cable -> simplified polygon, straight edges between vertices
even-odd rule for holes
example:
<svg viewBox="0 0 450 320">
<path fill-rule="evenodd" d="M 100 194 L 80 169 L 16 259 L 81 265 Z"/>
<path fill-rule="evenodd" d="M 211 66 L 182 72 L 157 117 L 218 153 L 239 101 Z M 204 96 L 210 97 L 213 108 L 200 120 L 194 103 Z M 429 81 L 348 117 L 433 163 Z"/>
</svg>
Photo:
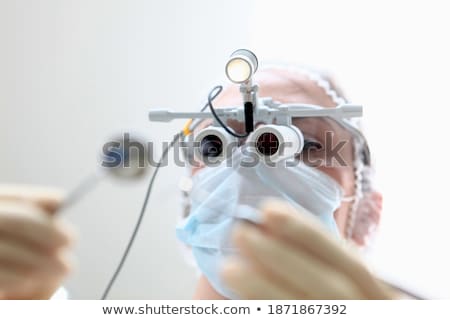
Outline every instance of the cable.
<svg viewBox="0 0 450 320">
<path fill-rule="evenodd" d="M 127 245 L 119 263 L 104 292 L 102 295 L 101 299 L 104 300 L 106 299 L 120 272 L 128 256 L 130 251 L 141 225 L 147 207 L 151 192 L 156 176 L 161 165 L 165 159 L 170 149 L 180 138 L 184 137 L 183 130 L 175 135 L 170 143 L 163 151 L 160 159 L 156 166 L 152 176 L 149 182 L 142 207 L 137 221 L 130 239 Z M 245 137 L 249 134 L 242 136 L 237 135 L 226 127 L 217 115 L 212 105 L 212 101 L 219 95 L 223 88 L 223 87 L 219 85 L 213 88 L 210 92 L 208 96 L 208 101 L 203 108 L 202 106 L 201 113 L 209 106 L 213 114 L 216 119 L 224 128 L 228 133 L 237 137 Z"/>
<path fill-rule="evenodd" d="M 226 124 L 224 124 L 217 114 L 213 106 L 212 101 L 220 94 L 223 89 L 224 88 L 220 85 L 213 87 L 208 96 L 208 100 L 207 104 L 209 107 L 211 112 L 215 119 L 224 129 L 227 133 L 237 138 L 244 138 L 248 137 L 250 133 L 248 132 L 244 134 L 238 134 L 229 129 Z"/>
<path fill-rule="evenodd" d="M 379 278 L 378 278 L 381 282 L 395 290 L 396 290 L 408 296 L 413 299 L 420 300 L 426 300 L 428 299 L 424 297 L 415 293 L 400 286 L 389 281 Z"/>
<path fill-rule="evenodd" d="M 171 147 L 183 136 L 182 132 L 178 132 L 174 137 L 169 145 L 164 149 L 159 162 L 158 162 L 148 185 L 143 204 L 136 224 L 131 237 L 128 243 L 120 261 L 102 296 L 101 299 L 104 300 L 106 299 L 110 291 L 122 268 L 133 244 L 143 219 L 154 182 L 159 169 L 161 165 L 165 159 Z"/>
</svg>

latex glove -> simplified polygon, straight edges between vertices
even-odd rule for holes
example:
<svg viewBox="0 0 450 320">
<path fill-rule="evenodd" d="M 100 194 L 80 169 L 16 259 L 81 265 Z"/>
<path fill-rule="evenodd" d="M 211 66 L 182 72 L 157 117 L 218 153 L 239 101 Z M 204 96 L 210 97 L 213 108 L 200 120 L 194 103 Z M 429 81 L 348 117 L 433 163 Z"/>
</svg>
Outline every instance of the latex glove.
<svg viewBox="0 0 450 320">
<path fill-rule="evenodd" d="M 69 273 L 71 262 L 67 255 L 72 239 L 73 232 L 57 218 L 51 215 L 59 206 L 63 198 L 63 194 L 57 190 L 31 187 L 0 185 L 0 299 L 49 299 L 60 285 L 65 276 Z"/>
<path fill-rule="evenodd" d="M 234 258 L 225 264 L 222 274 L 225 283 L 242 298 L 247 299 L 387 299 L 395 297 L 393 292 L 375 278 L 366 268 L 354 252 L 345 247 L 330 235 L 326 231 L 313 217 L 296 212 L 293 208 L 283 202 L 277 201 L 269 201 L 262 209 L 262 225 L 243 223 L 236 228 L 232 238 L 242 254 L 240 258 Z"/>
</svg>

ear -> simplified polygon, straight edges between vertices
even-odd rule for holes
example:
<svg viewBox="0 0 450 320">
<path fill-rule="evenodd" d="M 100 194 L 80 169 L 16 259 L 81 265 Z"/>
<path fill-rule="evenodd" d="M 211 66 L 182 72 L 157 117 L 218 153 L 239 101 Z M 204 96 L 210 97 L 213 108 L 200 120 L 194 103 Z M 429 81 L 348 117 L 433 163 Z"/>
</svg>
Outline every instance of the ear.
<svg viewBox="0 0 450 320">
<path fill-rule="evenodd" d="M 382 196 L 380 192 L 374 191 L 369 192 L 365 193 L 361 200 L 357 203 L 357 207 L 355 211 L 355 222 L 353 231 L 352 236 L 353 241 L 360 246 L 365 246 L 367 243 L 368 236 L 378 227 L 380 220 L 382 209 Z"/>
</svg>

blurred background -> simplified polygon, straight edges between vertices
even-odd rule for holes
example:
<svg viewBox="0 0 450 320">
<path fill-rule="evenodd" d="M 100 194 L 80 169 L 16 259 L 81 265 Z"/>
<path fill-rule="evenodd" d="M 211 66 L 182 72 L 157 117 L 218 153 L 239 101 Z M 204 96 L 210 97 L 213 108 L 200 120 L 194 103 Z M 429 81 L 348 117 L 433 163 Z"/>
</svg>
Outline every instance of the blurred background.
<svg viewBox="0 0 450 320">
<path fill-rule="evenodd" d="M 384 193 L 385 209 L 377 239 L 367 256 L 368 262 L 380 274 L 429 297 L 450 298 L 450 261 L 448 254 L 450 211 L 447 207 L 449 175 L 447 141 L 448 77 L 450 71 L 448 37 L 450 26 L 444 2 L 340 1 L 224 1 L 78 0 L 0 0 L 0 182 L 44 184 L 69 189 L 98 165 L 98 158 L 103 142 L 117 132 L 136 132 L 160 148 L 183 123 L 157 124 L 148 122 L 147 111 L 153 107 L 171 108 L 180 111 L 194 110 L 203 105 L 210 88 L 219 83 L 226 84 L 224 65 L 229 54 L 237 48 L 252 49 L 262 62 L 292 62 L 329 70 L 352 101 L 365 106 L 364 122 L 377 167 L 377 186 Z M 184 170 L 173 165 L 160 171 L 143 225 L 127 262 L 109 297 L 117 299 L 186 299 L 191 298 L 196 279 L 195 270 L 185 261 L 175 237 L 174 229 L 181 207 L 177 185 Z M 65 283 L 73 299 L 98 299 L 118 262 L 135 223 L 145 191 L 145 179 L 136 184 L 108 181 L 64 214 L 79 230 L 79 239 L 76 249 L 78 263 L 77 272 Z"/>
</svg>

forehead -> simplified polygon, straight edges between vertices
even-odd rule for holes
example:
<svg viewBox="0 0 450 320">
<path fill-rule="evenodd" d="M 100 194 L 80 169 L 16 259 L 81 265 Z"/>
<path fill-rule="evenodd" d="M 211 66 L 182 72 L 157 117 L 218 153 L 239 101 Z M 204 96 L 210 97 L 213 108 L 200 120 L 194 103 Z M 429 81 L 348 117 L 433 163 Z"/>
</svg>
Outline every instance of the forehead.
<svg viewBox="0 0 450 320">
<path fill-rule="evenodd" d="M 276 101 L 283 103 L 289 103 L 298 102 L 319 105 L 325 107 L 336 107 L 333 101 L 317 83 L 309 78 L 305 74 L 292 70 L 281 69 L 275 68 L 259 70 L 254 77 L 254 83 L 258 84 L 259 89 L 258 94 L 261 97 L 271 97 Z M 226 87 L 214 102 L 215 106 L 220 107 L 243 104 L 238 84 Z"/>
<path fill-rule="evenodd" d="M 335 104 L 329 96 L 325 93 L 324 89 L 320 87 L 312 80 L 305 75 L 294 70 L 289 70 L 278 68 L 262 69 L 256 73 L 254 79 L 259 87 L 258 95 L 261 97 L 270 97 L 274 100 L 283 103 L 302 103 L 319 105 L 326 108 L 334 108 Z M 320 132 L 331 131 L 337 135 L 337 137 L 344 139 L 351 139 L 351 134 L 336 122 L 326 118 L 298 118 L 293 120 L 293 125 L 297 126 L 300 130 L 308 130 L 308 132 Z M 213 103 L 216 108 L 228 106 L 233 106 L 242 105 L 242 98 L 238 85 L 233 85 L 225 88 Z M 244 133 L 244 124 L 234 120 L 229 120 L 228 125 L 238 133 Z M 209 125 L 214 121 L 207 119 L 197 128 L 200 129 Z"/>
</svg>

